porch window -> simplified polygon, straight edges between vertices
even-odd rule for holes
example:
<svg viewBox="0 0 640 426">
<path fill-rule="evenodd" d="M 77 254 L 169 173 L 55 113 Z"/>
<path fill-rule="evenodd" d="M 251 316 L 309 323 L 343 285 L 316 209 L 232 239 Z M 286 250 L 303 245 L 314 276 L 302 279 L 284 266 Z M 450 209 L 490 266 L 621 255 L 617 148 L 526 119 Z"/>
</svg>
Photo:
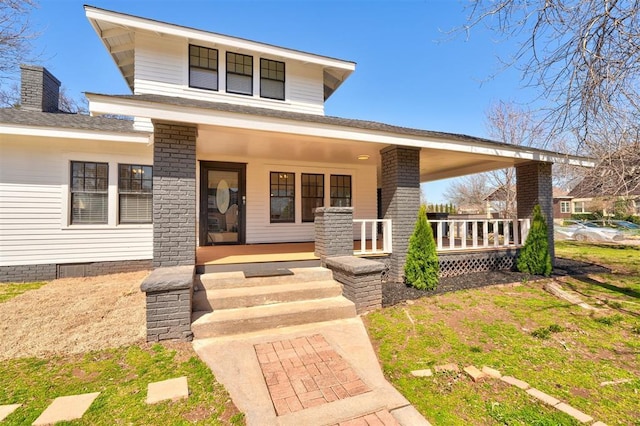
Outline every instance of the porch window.
<svg viewBox="0 0 640 426">
<path fill-rule="evenodd" d="M 226 85 L 226 92 L 247 95 L 253 95 L 253 57 L 251 56 L 227 52 L 226 57 L 227 74 Z"/>
<path fill-rule="evenodd" d="M 352 205 L 351 201 L 352 195 L 352 183 L 350 175 L 330 175 L 330 185 L 331 207 L 351 207 Z"/>
<path fill-rule="evenodd" d="M 295 223 L 295 174 L 287 172 L 270 172 L 270 219 L 271 223 Z"/>
<path fill-rule="evenodd" d="M 218 50 L 194 45 L 189 45 L 189 87 L 218 91 Z"/>
<path fill-rule="evenodd" d="M 301 198 L 302 204 L 302 222 L 314 222 L 314 208 L 321 207 L 324 205 L 324 174 L 308 174 L 302 173 L 302 194 Z"/>
<path fill-rule="evenodd" d="M 71 195 L 71 213 L 70 224 L 106 224 L 108 219 L 108 163 L 103 163 L 71 161 L 71 183 L 70 187 Z"/>
<path fill-rule="evenodd" d="M 285 100 L 285 66 L 284 62 L 275 61 L 261 58 L 260 61 L 260 97 L 281 100 Z"/>
<path fill-rule="evenodd" d="M 119 219 L 120 223 L 151 223 L 153 210 L 152 201 L 153 178 L 152 173 L 152 166 L 121 164 L 119 166 Z"/>
<path fill-rule="evenodd" d="M 570 204 L 570 202 L 568 201 L 561 201 L 560 204 L 560 212 L 563 213 L 571 213 Z"/>
</svg>

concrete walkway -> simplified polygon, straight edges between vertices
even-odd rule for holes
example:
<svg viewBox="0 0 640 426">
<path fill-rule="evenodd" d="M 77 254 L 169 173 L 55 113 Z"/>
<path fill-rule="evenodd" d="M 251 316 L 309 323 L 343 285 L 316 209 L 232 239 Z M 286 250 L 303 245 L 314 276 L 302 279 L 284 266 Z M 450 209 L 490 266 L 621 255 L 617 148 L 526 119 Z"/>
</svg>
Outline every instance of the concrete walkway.
<svg viewBox="0 0 640 426">
<path fill-rule="evenodd" d="M 211 368 L 217 380 L 225 386 L 237 407 L 246 414 L 247 425 L 308 426 L 337 425 L 390 425 L 417 426 L 429 424 L 392 385 L 385 380 L 363 324 L 360 318 L 345 319 L 231 336 L 194 340 L 193 345 L 200 358 Z"/>
</svg>

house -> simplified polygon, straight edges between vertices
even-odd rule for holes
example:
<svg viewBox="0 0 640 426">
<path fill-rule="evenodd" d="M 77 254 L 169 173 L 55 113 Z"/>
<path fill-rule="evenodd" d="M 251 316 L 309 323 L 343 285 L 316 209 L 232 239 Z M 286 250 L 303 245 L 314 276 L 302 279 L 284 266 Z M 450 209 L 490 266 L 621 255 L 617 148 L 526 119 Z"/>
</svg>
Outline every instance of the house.
<svg viewBox="0 0 640 426">
<path fill-rule="evenodd" d="M 586 214 L 598 212 L 604 215 L 613 214 L 617 211 L 627 214 L 640 216 L 640 148 L 637 143 L 620 149 L 601 159 L 592 172 L 587 175 L 569 192 L 571 213 L 578 214 Z"/>
<path fill-rule="evenodd" d="M 86 16 L 132 92 L 127 94 L 87 93 L 92 116 L 64 114 L 56 110 L 59 82 L 44 68 L 22 67 L 22 108 L 0 110 L 0 280 L 21 281 L 142 268 L 198 264 L 198 253 L 210 247 L 248 246 L 269 243 L 317 242 L 316 215 L 325 214 L 322 223 L 330 224 L 347 211 L 346 233 L 357 239 L 364 232 L 364 240 L 376 240 L 379 222 L 385 224 L 384 254 L 388 256 L 390 280 L 401 280 L 408 242 L 420 203 L 420 183 L 514 166 L 518 177 L 518 219 L 527 220 L 535 204 L 541 204 L 548 221 L 552 219 L 551 163 L 560 162 L 592 167 L 590 159 L 500 143 L 480 138 L 325 115 L 324 103 L 357 68 L 353 62 L 92 7 L 85 6 Z M 500 240 L 481 240 L 439 241 L 441 248 L 487 248 L 493 251 L 522 243 L 521 234 Z M 132 116 L 129 121 L 99 116 Z"/>
</svg>

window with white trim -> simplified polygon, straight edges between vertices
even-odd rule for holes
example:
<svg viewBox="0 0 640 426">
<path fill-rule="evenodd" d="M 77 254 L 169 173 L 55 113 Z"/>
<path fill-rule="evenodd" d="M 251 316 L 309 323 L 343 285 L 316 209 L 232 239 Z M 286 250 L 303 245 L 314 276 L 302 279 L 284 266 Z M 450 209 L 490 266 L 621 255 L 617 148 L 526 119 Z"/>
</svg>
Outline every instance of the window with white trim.
<svg viewBox="0 0 640 426">
<path fill-rule="evenodd" d="M 152 193 L 153 189 L 153 170 L 152 166 L 143 165 L 121 164 L 119 166 L 118 188 L 119 198 L 119 223 L 125 224 L 148 223 L 152 223 L 153 213 Z"/>
<path fill-rule="evenodd" d="M 109 172 L 107 163 L 71 161 L 71 182 L 70 186 L 71 204 L 71 212 L 70 223 L 74 225 L 77 224 L 107 224 L 108 220 L 108 178 Z"/>
<path fill-rule="evenodd" d="M 573 204 L 573 213 L 584 213 L 586 212 L 585 208 L 585 204 L 584 201 L 574 201 Z"/>
<path fill-rule="evenodd" d="M 283 100 L 285 99 L 285 63 L 277 61 L 260 58 L 260 96 L 264 98 Z"/>
<path fill-rule="evenodd" d="M 352 183 L 350 175 L 330 175 L 330 207 L 351 207 L 352 189 L 351 183 Z"/>
<path fill-rule="evenodd" d="M 194 45 L 189 45 L 189 87 L 218 91 L 218 50 Z"/>
<path fill-rule="evenodd" d="M 245 95 L 253 95 L 253 57 L 251 56 L 230 52 L 226 52 L 226 92 Z"/>
<path fill-rule="evenodd" d="M 560 212 L 563 213 L 571 213 L 571 209 L 570 202 L 568 201 L 560 201 Z"/>
</svg>

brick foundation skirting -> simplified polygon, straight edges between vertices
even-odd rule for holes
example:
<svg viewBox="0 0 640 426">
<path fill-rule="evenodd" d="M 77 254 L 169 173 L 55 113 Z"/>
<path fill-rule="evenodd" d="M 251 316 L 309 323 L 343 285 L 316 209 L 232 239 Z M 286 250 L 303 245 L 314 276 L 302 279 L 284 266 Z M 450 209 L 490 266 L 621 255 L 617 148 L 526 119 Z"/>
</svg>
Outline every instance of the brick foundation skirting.
<svg viewBox="0 0 640 426">
<path fill-rule="evenodd" d="M 133 272 L 145 270 L 150 270 L 152 267 L 152 260 L 129 260 L 125 261 L 93 262 L 88 263 L 66 264 L 44 264 L 26 265 L 4 266 L 0 267 L 0 282 L 22 282 L 49 281 L 57 278 L 82 277 L 104 275 L 116 273 Z"/>
</svg>

